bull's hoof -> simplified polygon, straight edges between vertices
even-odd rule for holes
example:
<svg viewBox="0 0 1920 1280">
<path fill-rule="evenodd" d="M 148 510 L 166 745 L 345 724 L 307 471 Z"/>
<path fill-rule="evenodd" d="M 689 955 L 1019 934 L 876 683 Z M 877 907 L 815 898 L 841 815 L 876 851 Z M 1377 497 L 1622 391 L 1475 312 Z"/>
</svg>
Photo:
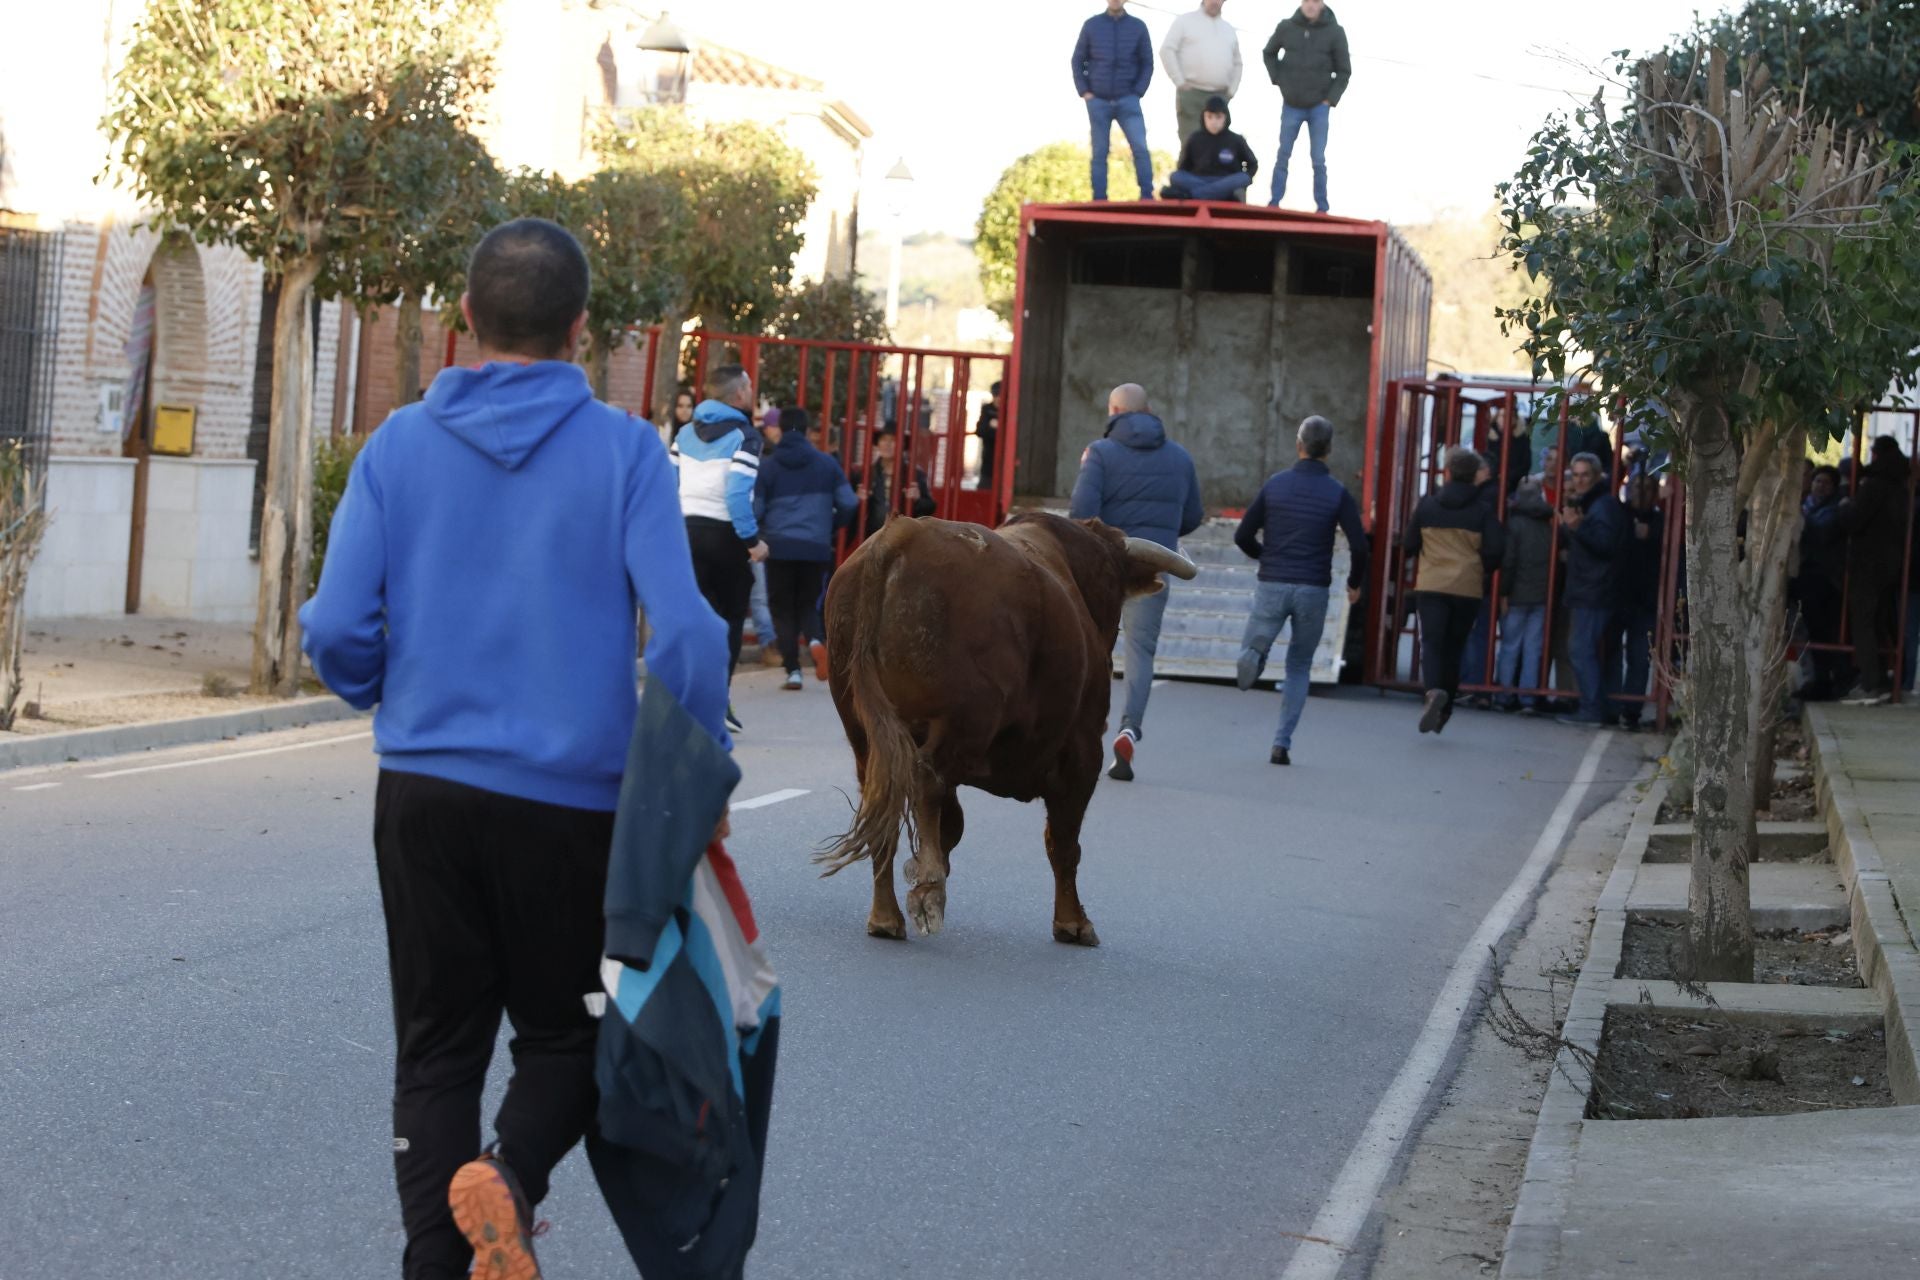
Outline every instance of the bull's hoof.
<svg viewBox="0 0 1920 1280">
<path fill-rule="evenodd" d="M 904 917 L 897 915 L 890 919 L 870 917 L 865 930 L 869 936 L 899 941 L 904 941 L 907 937 Z"/>
<path fill-rule="evenodd" d="M 944 883 L 915 886 L 908 894 L 907 909 L 920 933 L 927 936 L 937 934 L 943 926 L 946 895 Z"/>
<path fill-rule="evenodd" d="M 1084 918 L 1081 921 L 1068 923 L 1056 922 L 1053 928 L 1054 939 L 1060 943 L 1090 947 L 1098 947 L 1099 940 L 1091 921 Z"/>
</svg>

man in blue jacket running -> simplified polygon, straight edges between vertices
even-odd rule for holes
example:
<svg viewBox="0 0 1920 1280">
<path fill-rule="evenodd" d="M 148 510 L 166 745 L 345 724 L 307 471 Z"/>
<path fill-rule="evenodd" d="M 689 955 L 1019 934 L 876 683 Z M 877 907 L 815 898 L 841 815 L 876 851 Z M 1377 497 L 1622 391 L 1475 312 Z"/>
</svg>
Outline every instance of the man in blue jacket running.
<svg viewBox="0 0 1920 1280">
<path fill-rule="evenodd" d="M 1149 411 L 1148 394 L 1138 384 L 1124 384 L 1110 392 L 1106 432 L 1085 451 L 1071 499 L 1070 516 L 1076 519 L 1096 518 L 1132 537 L 1144 538 L 1177 552 L 1179 538 L 1198 530 L 1205 517 L 1194 461 L 1183 447 L 1168 440 L 1163 422 Z M 1121 624 L 1125 648 L 1125 706 L 1108 776 L 1118 781 L 1132 781 L 1135 749 L 1144 735 L 1143 724 L 1152 686 L 1154 657 L 1171 587 L 1129 599 L 1123 607 Z"/>
<path fill-rule="evenodd" d="M 595 400 L 574 355 L 585 321 L 589 266 L 577 241 L 554 223 L 524 218 L 493 229 L 473 252 L 462 311 L 480 341 L 480 364 L 442 370 L 420 403 L 397 410 L 360 451 L 333 523 L 320 587 L 301 613 L 305 651 L 323 682 L 356 708 L 372 708 L 380 764 L 373 837 L 386 923 L 396 1041 L 392 1133 L 409 1280 L 467 1277 L 476 1246 L 486 1250 L 475 1273 L 534 1277 L 531 1207 L 545 1197 L 551 1171 L 594 1121 L 596 1023 L 583 997 L 599 989 L 605 891 L 615 812 L 636 715 L 636 601 L 650 621 L 647 674 L 725 745 L 726 628 L 698 593 L 668 455 L 651 425 Z M 482 1095 L 503 1012 L 513 1029 L 513 1068 L 486 1152 L 481 1151 Z"/>
<path fill-rule="evenodd" d="M 1269 760 L 1273 765 L 1291 765 L 1290 747 L 1308 697 L 1312 660 L 1323 633 L 1329 607 L 1335 528 L 1346 534 L 1350 560 L 1347 590 L 1350 605 L 1358 600 L 1369 557 L 1369 544 L 1356 502 L 1326 464 L 1333 440 L 1333 426 L 1317 414 L 1303 421 L 1297 432 L 1297 460 L 1293 467 L 1270 478 L 1250 504 L 1235 535 L 1236 546 L 1259 563 L 1258 582 L 1238 664 L 1237 683 L 1242 692 L 1251 688 L 1261 675 L 1270 650 L 1283 626 L 1292 626 L 1286 659 L 1283 710 Z"/>
<path fill-rule="evenodd" d="M 1091 184 L 1093 201 L 1108 200 L 1108 162 L 1112 126 L 1118 122 L 1132 154 L 1141 201 L 1153 199 L 1153 171 L 1141 101 L 1152 79 L 1153 57 L 1150 33 L 1143 20 L 1125 13 L 1125 0 L 1106 0 L 1106 10 L 1085 21 L 1074 49 L 1071 66 L 1075 88 L 1087 105 L 1091 134 Z"/>
</svg>

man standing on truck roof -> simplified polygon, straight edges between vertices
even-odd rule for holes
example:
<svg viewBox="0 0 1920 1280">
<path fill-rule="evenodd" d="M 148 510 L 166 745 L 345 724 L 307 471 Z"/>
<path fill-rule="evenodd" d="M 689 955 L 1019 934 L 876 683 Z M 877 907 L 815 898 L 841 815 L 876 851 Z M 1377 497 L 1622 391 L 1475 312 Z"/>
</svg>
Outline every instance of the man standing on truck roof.
<svg viewBox="0 0 1920 1280">
<path fill-rule="evenodd" d="M 1221 15 L 1225 0 L 1201 0 L 1199 7 L 1176 18 L 1161 46 L 1161 63 L 1176 89 L 1177 136 L 1184 143 L 1202 128 L 1202 113 L 1209 97 L 1218 96 L 1229 101 L 1236 95 L 1244 68 L 1237 32 Z"/>
<path fill-rule="evenodd" d="M 1269 652 L 1283 626 L 1291 622 L 1282 714 L 1270 756 L 1272 765 L 1289 766 L 1291 741 L 1307 700 L 1313 656 L 1321 640 L 1328 610 L 1336 527 L 1346 533 L 1350 559 L 1348 603 L 1357 603 L 1368 562 L 1368 540 L 1355 500 L 1327 466 L 1334 432 L 1330 421 L 1317 415 L 1304 419 L 1297 432 L 1297 463 L 1290 469 L 1271 476 L 1250 504 L 1235 535 L 1236 546 L 1259 563 L 1258 584 L 1238 663 L 1237 686 L 1248 691 L 1261 676 Z"/>
<path fill-rule="evenodd" d="M 1198 529 L 1205 518 L 1194 460 L 1183 447 L 1168 440 L 1163 422 L 1151 412 L 1146 391 L 1138 384 L 1123 384 L 1109 393 L 1107 426 L 1102 438 L 1084 451 L 1068 514 L 1075 519 L 1097 518 L 1131 537 L 1143 538 L 1177 552 L 1178 539 Z M 1118 782 L 1133 780 L 1132 764 L 1151 691 L 1155 653 L 1168 599 L 1168 588 L 1128 599 L 1123 608 L 1121 623 L 1125 647 L 1125 705 L 1109 776 Z"/>
<path fill-rule="evenodd" d="M 1093 201 L 1107 201 L 1107 169 L 1112 125 L 1119 123 L 1133 157 L 1141 201 L 1153 199 L 1153 174 L 1141 101 L 1150 83 L 1153 69 L 1151 38 L 1144 21 L 1125 13 L 1125 0 L 1106 0 L 1105 12 L 1085 20 L 1076 44 L 1071 63 L 1075 88 L 1086 103 L 1091 130 L 1091 183 Z"/>
<path fill-rule="evenodd" d="M 1283 93 L 1283 110 L 1279 158 L 1274 171 L 1270 207 L 1278 207 L 1284 198 L 1292 151 L 1302 124 L 1309 128 L 1315 207 L 1321 214 L 1329 211 L 1325 154 L 1330 111 L 1339 104 L 1352 75 L 1347 35 L 1324 0 L 1303 0 L 1297 12 L 1279 23 L 1262 53 L 1271 80 Z"/>
</svg>

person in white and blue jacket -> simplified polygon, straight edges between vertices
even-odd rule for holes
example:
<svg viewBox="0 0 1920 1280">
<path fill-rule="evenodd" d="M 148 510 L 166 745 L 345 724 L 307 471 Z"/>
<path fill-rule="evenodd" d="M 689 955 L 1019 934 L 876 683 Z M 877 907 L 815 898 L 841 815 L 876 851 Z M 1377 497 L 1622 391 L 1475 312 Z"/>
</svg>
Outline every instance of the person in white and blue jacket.
<svg viewBox="0 0 1920 1280">
<path fill-rule="evenodd" d="M 636 603 L 649 621 L 647 678 L 725 751 L 726 628 L 697 590 L 671 464 L 652 425 L 596 400 L 574 356 L 586 318 L 589 265 L 575 238 L 554 223 L 524 218 L 493 229 L 473 252 L 462 309 L 481 346 L 478 365 L 443 369 L 420 402 L 397 410 L 359 452 L 332 526 L 320 585 L 301 613 L 305 650 L 322 682 L 357 709 L 378 708 L 372 727 L 381 768 L 373 807 L 376 865 L 385 914 L 396 1042 L 391 1129 L 409 1280 L 467 1276 L 476 1240 L 488 1248 L 487 1274 L 534 1275 L 531 1207 L 545 1197 L 552 1169 L 594 1123 L 596 1022 L 581 996 L 600 987 L 604 900 L 616 811 L 636 719 Z M 503 1013 L 513 1024 L 513 1070 L 494 1123 L 495 1144 L 481 1152 L 482 1097 Z"/>
<path fill-rule="evenodd" d="M 748 414 L 754 404 L 752 380 L 741 365 L 724 365 L 712 370 L 705 383 L 706 399 L 695 408 L 693 421 L 678 431 L 670 451 L 678 470 L 680 501 L 700 591 L 728 627 L 729 675 L 737 665 L 753 590 L 752 564 L 766 559 L 770 550 L 760 537 L 752 499 L 764 445 Z M 738 733 L 742 726 L 729 705 L 727 716 L 729 728 Z"/>
<path fill-rule="evenodd" d="M 814 447 L 809 438 L 810 418 L 805 408 L 791 407 L 780 410 L 779 443 L 760 469 L 753 502 L 771 555 L 767 562 L 769 600 L 789 691 L 803 688 L 799 654 L 802 635 L 806 636 L 818 680 L 827 680 L 824 631 L 818 607 L 825 575 L 834 558 L 833 533 L 853 521 L 860 502 L 836 459 Z"/>
</svg>

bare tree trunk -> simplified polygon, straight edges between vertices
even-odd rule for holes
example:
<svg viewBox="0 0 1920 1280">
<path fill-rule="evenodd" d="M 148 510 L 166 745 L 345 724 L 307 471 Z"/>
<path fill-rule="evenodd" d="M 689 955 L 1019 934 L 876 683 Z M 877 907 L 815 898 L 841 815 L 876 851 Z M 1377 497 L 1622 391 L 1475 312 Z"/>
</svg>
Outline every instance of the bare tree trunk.
<svg viewBox="0 0 1920 1280">
<path fill-rule="evenodd" d="M 28 574 L 49 520 L 45 507 L 45 478 L 10 465 L 18 461 L 17 455 L 11 459 L 0 455 L 0 732 L 13 729 L 24 684 L 23 665 L 25 630 L 25 596 Z"/>
<path fill-rule="evenodd" d="M 1689 446 L 1686 462 L 1690 689 L 1695 755 L 1687 975 L 1697 981 L 1752 981 L 1754 953 L 1748 867 L 1757 838 L 1749 752 L 1751 701 L 1747 641 L 1749 615 L 1741 585 L 1737 535 L 1740 465 L 1724 407 L 1717 399 L 1693 400 L 1682 408 Z"/>
<path fill-rule="evenodd" d="M 1774 753 L 1789 685 L 1786 652 L 1788 565 L 1802 525 L 1801 482 L 1806 462 L 1804 429 L 1786 430 L 1769 446 L 1747 505 L 1747 533 L 1741 570 L 1753 625 L 1746 630 L 1749 685 L 1753 692 L 1749 710 L 1750 764 L 1756 809 L 1770 805 L 1774 784 Z"/>
<path fill-rule="evenodd" d="M 421 396 L 422 299 L 418 294 L 410 293 L 403 296 L 397 308 L 395 346 L 395 390 L 394 407 L 398 408 L 418 401 Z"/>
<path fill-rule="evenodd" d="M 276 321 L 266 493 L 260 540 L 260 581 L 251 684 L 255 693 L 273 693 L 289 697 L 298 692 L 300 669 L 298 611 L 305 598 L 312 544 L 313 404 L 313 335 L 309 321 L 312 290 L 321 263 L 309 257 L 290 264 L 282 278 Z"/>
<path fill-rule="evenodd" d="M 672 423 L 671 410 L 679 384 L 681 340 L 686 317 L 676 309 L 665 316 L 661 324 L 661 338 L 655 357 L 653 385 L 653 404 L 647 407 L 649 413 L 658 412 L 663 404 L 667 409 L 657 423 L 666 428 Z"/>
</svg>

